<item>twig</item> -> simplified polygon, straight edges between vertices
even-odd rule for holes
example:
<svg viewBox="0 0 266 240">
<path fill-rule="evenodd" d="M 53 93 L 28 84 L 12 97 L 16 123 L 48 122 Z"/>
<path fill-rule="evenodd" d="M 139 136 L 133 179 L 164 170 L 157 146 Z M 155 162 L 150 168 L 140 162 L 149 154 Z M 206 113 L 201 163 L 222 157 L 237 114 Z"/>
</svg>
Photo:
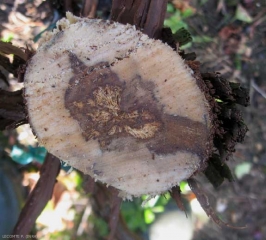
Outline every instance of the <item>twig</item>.
<svg viewBox="0 0 266 240">
<path fill-rule="evenodd" d="M 260 94 L 262 94 L 260 95 L 266 99 L 266 92 L 261 89 L 256 83 L 253 78 L 251 81 L 251 86 Z"/>
<path fill-rule="evenodd" d="M 178 207 L 181 211 L 185 212 L 186 216 L 187 217 L 188 217 L 187 214 L 186 210 L 182 201 L 181 192 L 180 187 L 178 186 L 174 186 L 176 187 L 173 187 L 170 193 L 172 198 L 174 199 Z"/>
<path fill-rule="evenodd" d="M 91 205 L 88 202 L 87 205 L 82 216 L 82 218 L 78 227 L 77 232 L 77 236 L 81 236 L 84 231 L 84 225 L 90 215 L 92 211 Z"/>
<path fill-rule="evenodd" d="M 119 196 L 118 198 L 118 191 L 114 190 L 113 192 L 112 190 L 111 203 L 111 212 L 109 222 L 110 233 L 108 237 L 108 240 L 113 240 L 116 233 L 117 228 L 119 220 L 120 207 L 122 200 Z"/>
<path fill-rule="evenodd" d="M 111 219 L 114 212 L 118 212 L 120 204 L 117 204 L 117 197 L 113 194 L 117 194 L 117 190 L 112 187 L 108 187 L 108 188 L 102 184 L 97 182 L 96 184 L 95 182 L 94 190 L 92 194 L 92 206 L 94 213 L 104 219 L 105 221 L 110 223 L 110 217 Z M 127 225 L 120 214 L 118 218 L 118 222 L 116 219 L 113 223 L 117 224 L 116 229 L 116 231 L 114 235 L 114 239 L 119 240 L 142 240 L 142 238 L 137 235 L 133 232 L 132 232 L 128 229 Z M 90 181 L 94 181 L 91 177 L 87 177 L 87 184 L 89 184 L 90 186 Z"/>
</svg>

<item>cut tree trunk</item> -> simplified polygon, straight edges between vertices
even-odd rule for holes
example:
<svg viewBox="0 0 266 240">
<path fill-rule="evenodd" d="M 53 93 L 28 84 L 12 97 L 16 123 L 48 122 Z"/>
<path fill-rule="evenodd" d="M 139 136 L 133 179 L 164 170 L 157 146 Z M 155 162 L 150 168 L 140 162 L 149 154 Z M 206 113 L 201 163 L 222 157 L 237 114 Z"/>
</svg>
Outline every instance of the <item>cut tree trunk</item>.
<svg viewBox="0 0 266 240">
<path fill-rule="evenodd" d="M 21 91 L 11 93 L 0 90 L 0 95 L 4 97 L 0 103 L 0 123 L 1 129 L 18 126 L 29 121 L 39 140 L 49 151 L 83 172 L 99 180 L 120 190 L 120 196 L 127 198 L 144 194 L 154 195 L 169 191 L 179 207 L 183 210 L 178 183 L 186 178 L 205 211 L 219 225 L 229 225 L 219 220 L 211 208 L 207 197 L 192 177 L 198 172 L 203 171 L 213 185 L 217 188 L 226 177 L 231 182 L 232 176 L 225 162 L 234 150 L 236 143 L 242 141 L 247 130 L 240 113 L 236 108 L 236 104 L 247 105 L 249 100 L 247 91 L 238 84 L 230 83 L 215 73 L 199 73 L 199 62 L 193 61 L 196 55 L 180 53 L 182 58 L 169 47 L 148 37 L 135 29 L 140 30 L 151 38 L 160 38 L 177 51 L 178 46 L 170 30 L 162 29 L 167 0 L 113 0 L 111 19 L 123 24 L 132 23 L 135 27 L 96 20 L 81 19 L 68 14 L 68 18 L 59 22 L 56 30 L 44 37 L 37 53 L 31 60 L 27 61 L 33 54 L 27 48 L 25 52 L 6 43 L 1 43 L 0 50 L 3 54 L 14 54 L 22 65 L 18 71 L 16 62 L 11 65 L 4 56 L 0 62 L 3 67 L 14 74 L 22 81 L 27 67 L 25 97 L 27 101 L 28 118 L 25 111 Z M 111 193 L 112 197 L 106 201 L 97 193 L 92 197 L 98 202 L 102 198 L 104 203 L 94 208 L 108 208 L 108 214 L 102 217 L 109 221 L 111 231 L 108 239 L 113 239 L 116 226 L 123 234 L 116 233 L 117 239 L 135 239 L 135 236 L 119 229 L 126 229 L 118 215 L 119 203 L 116 189 L 102 187 L 102 192 Z M 41 210 L 40 205 L 31 200 L 40 194 L 38 187 L 28 202 L 37 210 L 30 215 L 28 204 L 22 212 L 22 216 L 26 213 L 32 223 Z M 24 226 L 14 229 L 16 233 L 29 231 L 26 217 L 20 217 L 17 226 Z M 41 174 L 40 183 L 48 177 L 52 177 L 49 182 L 54 182 L 56 175 Z M 51 190 L 54 184 L 50 184 L 46 190 Z M 57 167 L 60 160 L 54 157 Z M 93 1 L 85 1 L 87 6 Z M 89 11 L 83 11 L 84 16 Z"/>
<path fill-rule="evenodd" d="M 29 62 L 25 76 L 25 95 L 30 123 L 40 143 L 46 147 L 49 152 L 76 168 L 98 180 L 99 180 L 120 190 L 120 196 L 127 198 L 144 194 L 156 195 L 166 192 L 181 181 L 190 177 L 198 171 L 203 169 L 212 149 L 213 133 L 211 108 L 203 90 L 203 83 L 199 75 L 188 67 L 182 58 L 168 46 L 158 40 L 154 40 L 136 30 L 133 26 L 99 20 L 81 19 L 67 13 L 67 19 L 63 19 L 57 24 L 57 28 L 43 39 L 37 52 Z"/>
</svg>

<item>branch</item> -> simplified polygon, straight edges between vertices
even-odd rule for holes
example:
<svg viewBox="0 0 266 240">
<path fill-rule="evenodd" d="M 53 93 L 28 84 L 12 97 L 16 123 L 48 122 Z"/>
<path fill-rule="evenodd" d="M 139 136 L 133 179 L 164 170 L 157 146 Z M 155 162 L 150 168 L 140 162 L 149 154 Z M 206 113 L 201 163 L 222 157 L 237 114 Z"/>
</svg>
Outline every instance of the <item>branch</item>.
<svg viewBox="0 0 266 240">
<path fill-rule="evenodd" d="M 24 91 L 20 90 L 13 92 L 11 92 L 0 89 L 0 130 L 5 130 L 7 127 L 10 128 L 16 127 L 23 124 L 27 123 L 25 107 L 23 96 L 23 92 Z"/>
<path fill-rule="evenodd" d="M 30 194 L 26 202 L 26 203 L 21 212 L 16 225 L 13 231 L 13 235 L 25 235 L 29 233 L 33 227 L 35 222 L 37 218 L 40 214 L 51 197 L 52 196 L 54 184 L 56 183 L 56 178 L 59 172 L 60 168 L 60 160 L 54 156 L 48 153 L 40 171 L 40 177 L 35 187 Z"/>
<path fill-rule="evenodd" d="M 84 175 L 84 183 L 83 187 L 85 191 L 91 192 L 92 202 L 92 207 L 95 214 L 99 217 L 105 220 L 109 224 L 110 230 L 109 239 L 124 240 L 143 240 L 138 236 L 129 230 L 124 220 L 118 210 L 119 210 L 120 201 L 116 195 L 117 194 L 117 190 L 111 187 L 107 188 L 102 184 L 94 181 L 94 179 L 88 175 Z M 116 232 L 115 230 L 116 227 Z"/>
</svg>

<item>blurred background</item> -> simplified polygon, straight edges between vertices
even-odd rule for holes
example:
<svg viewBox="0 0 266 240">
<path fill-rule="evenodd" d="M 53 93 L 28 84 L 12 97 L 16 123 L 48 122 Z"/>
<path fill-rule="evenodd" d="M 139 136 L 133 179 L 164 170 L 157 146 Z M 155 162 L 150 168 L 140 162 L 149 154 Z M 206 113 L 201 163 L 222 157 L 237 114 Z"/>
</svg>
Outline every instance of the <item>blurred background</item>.
<svg viewBox="0 0 266 240">
<path fill-rule="evenodd" d="M 123 202 L 121 208 L 122 215 L 129 229 L 145 240 L 239 240 L 266 240 L 266 102 L 266 0 L 173 0 L 168 3 L 165 25 L 171 28 L 173 33 L 184 26 L 191 33 L 193 41 L 181 47 L 188 53 L 195 52 L 200 63 L 202 72 L 215 71 L 219 72 L 230 81 L 238 82 L 249 89 L 251 102 L 248 108 L 242 109 L 244 118 L 249 130 L 243 144 L 239 144 L 236 151 L 228 163 L 236 180 L 232 183 L 225 181 L 218 189 L 214 189 L 204 176 L 199 175 L 197 179 L 201 182 L 210 198 L 210 202 L 220 218 L 234 226 L 248 226 L 242 230 L 228 228 L 222 229 L 206 216 L 186 182 L 181 182 L 182 197 L 187 210 L 186 214 L 179 210 L 169 194 L 152 198 L 142 208 L 141 204 L 148 196 L 129 202 Z M 20 211 L 28 195 L 38 181 L 40 168 L 44 160 L 46 150 L 39 146 L 28 125 L 24 125 L 14 130 L 7 130 L 0 133 L 0 239 L 3 234 L 10 234 L 17 220 Z M 91 210 L 91 196 L 83 189 L 83 177 L 81 173 L 64 166 L 61 171 L 54 189 L 53 196 L 37 220 L 35 227 L 30 233 L 40 239 L 89 239 L 96 240 L 104 239 L 108 234 L 108 224 Z M 38 45 L 38 40 L 44 32 L 53 29 L 56 23 L 64 14 L 66 1 L 54 0 L 47 1 L 39 0 L 0 0 L 0 37 L 2 41 L 11 42 L 16 46 L 23 47 L 27 45 L 35 50 Z M 18 83 L 13 76 L 0 67 L 0 88 L 13 91 L 23 88 L 23 83 Z M 94 9 L 96 16 L 107 19 L 110 13 L 111 1 L 105 0 L 94 1 L 98 7 Z M 80 11 L 84 5 L 83 1 L 73 1 L 73 11 Z"/>
</svg>

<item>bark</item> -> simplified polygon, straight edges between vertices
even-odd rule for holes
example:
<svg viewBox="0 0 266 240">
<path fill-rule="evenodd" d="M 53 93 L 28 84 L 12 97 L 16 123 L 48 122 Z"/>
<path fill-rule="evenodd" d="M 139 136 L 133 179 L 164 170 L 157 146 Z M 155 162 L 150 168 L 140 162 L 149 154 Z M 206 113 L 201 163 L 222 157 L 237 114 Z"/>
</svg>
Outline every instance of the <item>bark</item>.
<svg viewBox="0 0 266 240">
<path fill-rule="evenodd" d="M 14 127 L 14 128 L 20 125 L 27 123 L 26 116 L 25 106 L 23 96 L 22 90 L 14 91 L 16 92 L 11 92 L 0 89 L 0 130 L 4 130 L 8 127 L 10 128 Z"/>
<path fill-rule="evenodd" d="M 185 212 L 186 216 L 187 216 L 186 210 L 182 201 L 181 192 L 180 187 L 178 186 L 176 186 L 172 188 L 170 193 L 172 198 L 174 199 L 177 205 L 180 210 Z"/>
<path fill-rule="evenodd" d="M 37 218 L 44 208 L 47 203 L 51 198 L 53 191 L 54 185 L 56 182 L 56 178 L 59 172 L 61 164 L 59 159 L 52 155 L 48 153 L 40 171 L 40 177 L 35 187 L 30 194 L 26 202 L 26 203 L 21 212 L 18 220 L 13 232 L 14 235 L 19 235 L 20 239 L 25 239 L 25 235 L 29 233 L 33 227 Z"/>
<path fill-rule="evenodd" d="M 65 12 L 70 11 L 68 12 L 73 12 L 73 1 L 71 0 L 64 0 L 63 3 Z"/>
<path fill-rule="evenodd" d="M 96 16 L 96 12 L 98 3 L 98 0 L 84 0 L 83 6 L 81 14 L 83 17 L 94 18 Z"/>
<path fill-rule="evenodd" d="M 111 15 L 111 19 L 118 22 L 125 24 L 129 24 L 134 25 L 139 29 L 140 29 L 151 38 L 160 38 L 164 20 L 166 12 L 167 2 L 166 0 L 113 0 Z"/>
</svg>

